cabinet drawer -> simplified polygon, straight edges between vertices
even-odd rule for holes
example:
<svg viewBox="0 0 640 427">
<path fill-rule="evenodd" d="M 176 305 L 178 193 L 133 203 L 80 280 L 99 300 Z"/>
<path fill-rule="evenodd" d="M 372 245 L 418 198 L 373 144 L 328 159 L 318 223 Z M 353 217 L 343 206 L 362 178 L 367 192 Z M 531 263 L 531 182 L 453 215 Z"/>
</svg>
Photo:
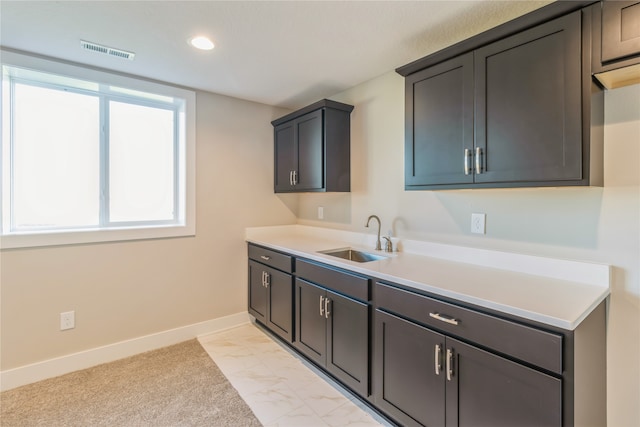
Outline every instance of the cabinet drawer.
<svg viewBox="0 0 640 427">
<path fill-rule="evenodd" d="M 250 244 L 248 246 L 248 252 L 249 258 L 282 271 L 290 273 L 292 272 L 292 257 L 288 255 L 258 246 Z"/>
<path fill-rule="evenodd" d="M 455 336 L 471 341 L 477 344 L 558 374 L 562 374 L 562 336 L 535 328 L 495 317 L 434 299 L 377 282 L 375 286 L 374 297 L 376 307 Z"/>
<path fill-rule="evenodd" d="M 340 293 L 362 301 L 369 301 L 369 278 L 346 272 L 334 269 L 330 267 L 298 259 L 296 263 L 296 275 L 309 281 Z"/>
</svg>

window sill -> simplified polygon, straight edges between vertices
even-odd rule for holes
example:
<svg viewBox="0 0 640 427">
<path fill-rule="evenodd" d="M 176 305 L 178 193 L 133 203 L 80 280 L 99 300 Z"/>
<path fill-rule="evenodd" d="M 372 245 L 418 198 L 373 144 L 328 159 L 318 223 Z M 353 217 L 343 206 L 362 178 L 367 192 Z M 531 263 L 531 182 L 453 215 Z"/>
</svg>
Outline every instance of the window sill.
<svg viewBox="0 0 640 427">
<path fill-rule="evenodd" d="M 127 241 L 195 236 L 195 225 L 176 225 L 174 226 L 162 226 L 156 227 L 85 230 L 41 233 L 17 233 L 0 236 L 0 250 L 24 248 L 57 246 Z"/>
</svg>

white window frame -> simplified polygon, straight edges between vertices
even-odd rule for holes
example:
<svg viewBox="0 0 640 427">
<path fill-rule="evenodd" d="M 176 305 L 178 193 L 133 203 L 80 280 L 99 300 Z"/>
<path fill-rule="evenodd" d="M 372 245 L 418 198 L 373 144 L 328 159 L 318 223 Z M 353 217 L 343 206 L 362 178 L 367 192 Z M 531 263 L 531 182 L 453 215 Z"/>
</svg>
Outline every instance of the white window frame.
<svg viewBox="0 0 640 427">
<path fill-rule="evenodd" d="M 0 164 L 0 231 L 0 248 L 5 249 L 121 241 L 180 237 L 195 236 L 196 226 L 195 202 L 196 132 L 196 96 L 195 92 L 177 87 L 95 69 L 0 49 L 2 66 L 51 74 L 63 77 L 106 85 L 120 90 L 151 94 L 178 100 L 180 106 L 177 120 L 179 139 L 176 163 L 176 186 L 178 190 L 176 201 L 176 220 L 172 222 L 107 224 L 105 228 L 42 230 L 28 230 L 16 232 L 8 229 L 6 217 L 11 207 L 6 205 L 10 200 L 6 190 L 8 186 L 5 179 L 5 170 L 10 160 L 3 158 Z M 3 104 L 2 121 L 2 147 L 5 154 L 5 144 L 9 144 L 9 114 Z M 4 83 L 0 88 L 0 99 L 4 100 Z"/>
</svg>

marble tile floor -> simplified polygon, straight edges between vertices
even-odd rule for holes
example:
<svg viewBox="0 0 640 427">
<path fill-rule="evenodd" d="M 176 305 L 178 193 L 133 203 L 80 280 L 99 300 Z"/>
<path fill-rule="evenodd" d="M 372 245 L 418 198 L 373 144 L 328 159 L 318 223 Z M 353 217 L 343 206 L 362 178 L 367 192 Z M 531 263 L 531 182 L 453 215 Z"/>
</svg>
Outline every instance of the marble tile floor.
<svg viewBox="0 0 640 427">
<path fill-rule="evenodd" d="M 199 341 L 207 352 L 223 373 L 251 408 L 256 416 L 265 427 L 288 426 L 302 427 L 349 426 L 367 427 L 391 425 L 329 378 L 285 346 L 271 338 L 267 332 L 254 324 L 250 323 L 228 330 L 200 337 Z"/>
</svg>

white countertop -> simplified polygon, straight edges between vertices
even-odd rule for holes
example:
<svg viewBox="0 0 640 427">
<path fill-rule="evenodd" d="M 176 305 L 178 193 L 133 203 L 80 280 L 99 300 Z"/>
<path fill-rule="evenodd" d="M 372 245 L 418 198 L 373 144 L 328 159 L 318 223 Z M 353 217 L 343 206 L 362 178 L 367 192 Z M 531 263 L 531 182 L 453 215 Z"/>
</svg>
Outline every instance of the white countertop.
<svg viewBox="0 0 640 427">
<path fill-rule="evenodd" d="M 610 294 L 610 265 L 556 259 L 424 242 L 403 241 L 404 251 L 391 254 L 372 250 L 376 236 L 323 228 L 293 225 L 285 226 L 250 228 L 246 229 L 246 240 L 263 246 L 384 280 L 450 298 L 565 329 L 574 330 L 586 316 Z M 318 252 L 349 247 L 385 256 L 383 260 L 361 263 L 345 260 Z"/>
</svg>

